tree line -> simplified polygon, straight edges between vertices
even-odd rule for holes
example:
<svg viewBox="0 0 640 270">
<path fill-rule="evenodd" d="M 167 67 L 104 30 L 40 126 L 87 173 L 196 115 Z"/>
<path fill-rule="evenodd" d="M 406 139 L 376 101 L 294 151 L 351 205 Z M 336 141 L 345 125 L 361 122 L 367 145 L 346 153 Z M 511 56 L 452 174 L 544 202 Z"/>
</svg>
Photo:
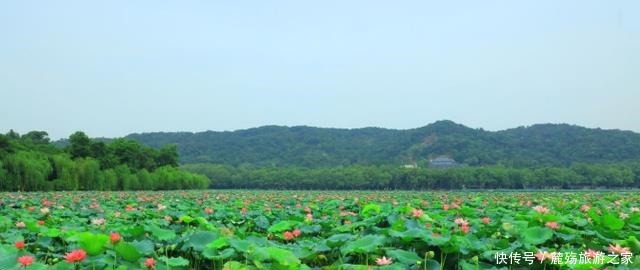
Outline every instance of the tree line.
<svg viewBox="0 0 640 270">
<path fill-rule="evenodd" d="M 69 137 L 68 144 L 63 150 L 55 146 L 44 131 L 33 131 L 22 135 L 10 130 L 7 134 L 0 134 L 0 191 L 41 191 L 64 190 L 145 190 L 195 189 L 208 187 L 209 181 L 206 176 L 178 169 L 178 153 L 175 145 L 168 145 L 158 149 L 144 146 L 134 140 L 116 139 L 107 143 L 91 139 L 84 132 L 76 132 Z"/>
<path fill-rule="evenodd" d="M 51 142 L 46 132 L 34 131 L 21 135 L 12 131 L 6 134 L 0 134 L 0 191 L 88 190 L 157 190 L 210 188 L 317 189 L 493 189 L 497 188 L 514 189 L 615 188 L 640 187 L 640 160 L 608 163 L 573 163 L 567 166 L 543 165 L 522 167 L 511 164 L 473 166 L 439 169 L 425 167 L 405 168 L 399 165 L 342 165 L 326 167 L 300 166 L 295 165 L 273 166 L 237 165 L 204 163 L 179 166 L 178 148 L 174 145 L 158 146 L 154 148 L 143 145 L 137 141 L 123 138 L 106 140 L 91 139 L 81 131 L 71 135 L 62 149 Z"/>
<path fill-rule="evenodd" d="M 426 189 L 568 189 L 595 188 L 640 188 L 640 162 L 628 162 L 612 164 L 577 164 L 567 167 L 551 167 L 525 168 L 498 166 L 462 167 L 442 169 L 430 168 L 407 168 L 396 166 L 350 166 L 326 168 L 284 167 L 251 167 L 243 166 L 237 167 L 218 164 L 187 164 L 182 166 L 183 169 L 205 175 L 211 179 L 212 188 L 300 189 L 407 189 L 411 190 Z"/>
</svg>

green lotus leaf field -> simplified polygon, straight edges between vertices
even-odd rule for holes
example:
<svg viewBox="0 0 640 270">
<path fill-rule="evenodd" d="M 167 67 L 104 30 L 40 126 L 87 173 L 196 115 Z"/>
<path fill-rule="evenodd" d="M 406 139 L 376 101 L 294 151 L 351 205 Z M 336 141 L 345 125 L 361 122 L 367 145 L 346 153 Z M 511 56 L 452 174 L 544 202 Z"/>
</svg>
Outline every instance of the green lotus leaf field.
<svg viewBox="0 0 640 270">
<path fill-rule="evenodd" d="M 207 190 L 203 191 L 131 192 L 48 192 L 0 193 L 0 269 L 120 269 L 328 269 L 640 269 L 640 202 L 640 192 L 542 192 L 461 192 L 357 191 L 287 191 Z"/>
</svg>

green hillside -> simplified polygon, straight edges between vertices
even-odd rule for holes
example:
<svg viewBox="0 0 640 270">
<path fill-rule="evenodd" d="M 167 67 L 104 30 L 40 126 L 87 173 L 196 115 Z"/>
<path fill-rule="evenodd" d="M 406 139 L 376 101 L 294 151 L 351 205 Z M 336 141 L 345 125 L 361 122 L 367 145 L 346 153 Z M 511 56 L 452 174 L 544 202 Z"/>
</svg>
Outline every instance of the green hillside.
<svg viewBox="0 0 640 270">
<path fill-rule="evenodd" d="M 527 127 L 521 127 L 494 132 L 481 129 L 474 129 L 449 121 L 439 121 L 420 128 L 401 130 L 378 128 L 338 129 L 334 128 L 266 126 L 230 132 L 166 132 L 131 134 L 126 137 L 157 148 L 167 144 L 177 144 L 181 163 L 213 163 L 230 165 L 271 166 L 328 167 L 355 165 L 424 164 L 431 158 L 441 155 L 447 155 L 462 163 L 472 166 L 499 164 L 518 167 L 547 166 L 565 166 L 574 163 L 607 163 L 640 159 L 640 134 L 629 131 L 592 129 L 568 124 L 539 124 Z"/>
</svg>

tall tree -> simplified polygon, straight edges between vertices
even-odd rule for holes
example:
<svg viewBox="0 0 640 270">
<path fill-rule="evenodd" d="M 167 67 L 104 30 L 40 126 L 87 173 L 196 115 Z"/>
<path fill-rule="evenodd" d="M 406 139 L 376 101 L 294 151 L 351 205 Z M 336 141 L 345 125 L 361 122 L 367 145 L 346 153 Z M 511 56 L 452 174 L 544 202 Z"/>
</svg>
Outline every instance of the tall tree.
<svg viewBox="0 0 640 270">
<path fill-rule="evenodd" d="M 10 130 L 7 134 L 8 137 L 12 139 L 19 139 L 20 137 L 19 133 L 16 132 L 12 129 L 10 129 Z"/>
<path fill-rule="evenodd" d="M 50 143 L 50 140 L 48 136 L 48 133 L 44 131 L 32 131 L 22 135 L 21 139 L 36 144 L 46 144 Z"/>
<path fill-rule="evenodd" d="M 91 147 L 92 141 L 84 132 L 78 131 L 69 136 L 69 142 L 70 144 L 68 150 L 73 158 L 82 158 L 91 156 Z"/>
<path fill-rule="evenodd" d="M 162 147 L 159 151 L 159 153 L 156 159 L 156 162 L 157 166 L 170 166 L 177 167 L 178 165 L 178 159 L 179 157 L 177 147 L 175 144 L 169 144 Z"/>
</svg>

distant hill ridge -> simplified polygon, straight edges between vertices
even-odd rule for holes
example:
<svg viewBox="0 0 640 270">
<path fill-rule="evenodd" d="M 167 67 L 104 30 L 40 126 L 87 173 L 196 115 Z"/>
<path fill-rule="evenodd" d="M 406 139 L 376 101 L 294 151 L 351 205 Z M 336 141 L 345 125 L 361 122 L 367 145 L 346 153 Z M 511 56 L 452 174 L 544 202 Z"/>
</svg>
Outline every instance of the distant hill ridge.
<svg viewBox="0 0 640 270">
<path fill-rule="evenodd" d="M 321 167 L 355 165 L 412 164 L 425 165 L 429 158 L 444 155 L 470 166 L 501 164 L 518 167 L 550 165 L 563 166 L 578 162 L 585 163 L 601 163 L 640 160 L 640 134 L 629 131 L 594 129 L 566 124 L 541 124 L 498 131 L 475 129 L 444 119 L 420 128 L 401 130 L 368 127 L 352 129 L 322 128 L 303 126 L 266 126 L 234 131 L 216 132 L 212 131 L 198 132 L 160 132 L 132 134 L 125 137 L 153 147 L 169 144 L 177 144 L 182 163 L 215 163 L 239 166 L 284 166 Z"/>
</svg>

